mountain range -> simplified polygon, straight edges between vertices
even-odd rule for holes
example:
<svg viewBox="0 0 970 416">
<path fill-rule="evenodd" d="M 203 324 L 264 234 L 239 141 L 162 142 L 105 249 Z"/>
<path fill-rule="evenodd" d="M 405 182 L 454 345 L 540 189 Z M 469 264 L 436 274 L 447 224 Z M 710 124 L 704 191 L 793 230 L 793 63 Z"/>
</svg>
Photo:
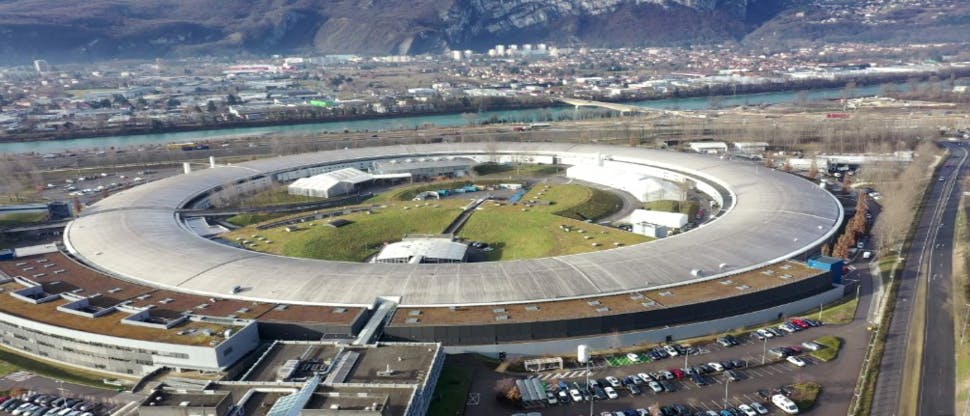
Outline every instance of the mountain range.
<svg viewBox="0 0 970 416">
<path fill-rule="evenodd" d="M 917 32 L 906 24 L 919 24 L 927 12 L 926 3 L 938 3 L 942 8 L 960 0 L 923 0 L 917 7 L 904 0 L 382 0 L 0 0 L 0 63 L 20 63 L 39 58 L 55 61 L 80 61 L 113 58 L 143 58 L 212 55 L 291 53 L 411 54 L 459 49 L 482 51 L 497 44 L 545 42 L 556 45 L 619 46 L 709 44 L 727 42 L 759 42 L 792 39 L 825 40 L 829 32 L 849 40 L 865 33 L 878 40 L 903 40 Z M 827 14 L 867 6 L 873 4 L 899 3 L 900 7 L 892 9 L 896 24 L 906 30 L 889 30 L 855 21 L 826 28 L 824 24 Z M 963 7 L 961 13 L 947 15 L 947 24 L 965 29 L 957 32 L 947 28 L 933 32 L 934 38 L 966 37 L 970 16 Z"/>
</svg>

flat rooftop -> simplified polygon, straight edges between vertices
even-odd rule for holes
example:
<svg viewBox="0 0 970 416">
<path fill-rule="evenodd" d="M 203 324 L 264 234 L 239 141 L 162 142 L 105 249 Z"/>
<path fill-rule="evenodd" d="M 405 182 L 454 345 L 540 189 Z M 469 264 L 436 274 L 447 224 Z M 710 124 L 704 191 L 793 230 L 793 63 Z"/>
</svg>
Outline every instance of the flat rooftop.
<svg viewBox="0 0 970 416">
<path fill-rule="evenodd" d="M 319 409 L 324 410 L 338 408 L 342 410 L 363 410 L 369 407 L 373 408 L 374 403 L 384 403 L 377 408 L 380 414 L 389 416 L 394 415 L 403 415 L 414 388 L 355 388 L 333 387 L 320 387 L 307 404 L 305 409 Z"/>
<path fill-rule="evenodd" d="M 153 406 L 174 406 L 197 407 L 214 407 L 227 398 L 231 398 L 230 392 L 209 390 L 210 393 L 196 392 L 175 392 L 162 390 L 154 392 L 142 403 L 153 403 Z"/>
<path fill-rule="evenodd" d="M 163 290 L 117 278 L 85 266 L 58 252 L 10 260 L 0 261 L 0 272 L 11 277 L 22 277 L 41 285 L 46 294 L 70 293 L 82 297 L 87 297 L 92 308 L 107 308 L 123 304 L 137 308 L 151 307 L 150 315 L 161 320 L 178 318 L 185 314 L 219 318 L 345 325 L 349 325 L 356 321 L 365 308 L 341 307 L 320 307 L 297 305 L 285 305 L 189 294 L 168 290 Z M 132 333 L 130 325 L 94 325 L 91 318 L 78 322 L 61 320 L 59 316 L 67 314 L 58 311 L 53 317 L 43 316 L 51 305 L 38 308 L 26 308 L 22 305 L 15 304 L 7 309 L 30 319 L 79 330 L 86 331 L 89 326 L 102 327 L 104 334 L 126 337 Z M 185 324 L 172 329 L 177 332 L 191 333 L 214 326 Z M 98 319 L 110 319 L 115 322 L 128 314 L 114 312 Z M 24 287 L 14 282 L 4 290 L 18 290 Z M 1 301 L 16 300 L 7 296 L 0 298 L 0 311 L 4 310 Z M 67 303 L 67 301 L 55 301 L 53 307 Z M 145 335 L 142 339 L 155 340 L 154 336 Z M 177 340 L 185 340 L 184 335 Z"/>
<path fill-rule="evenodd" d="M 786 261 L 759 269 L 728 277 L 662 289 L 580 299 L 512 305 L 478 306 L 454 308 L 398 308 L 390 324 L 396 326 L 425 326 L 483 324 L 546 321 L 576 318 L 604 316 L 666 308 L 730 297 L 745 293 L 751 293 L 795 282 L 826 273 L 796 261 Z"/>
<path fill-rule="evenodd" d="M 326 365 L 336 357 L 338 350 L 336 346 L 328 344 L 301 344 L 277 343 L 267 354 L 264 359 L 254 366 L 246 379 L 241 381 L 276 382 L 277 370 L 287 361 L 302 358 L 305 363 L 317 363 Z M 295 378 L 307 377 L 312 375 L 301 367 L 291 376 Z"/>
<path fill-rule="evenodd" d="M 429 351 L 430 345 L 389 345 L 385 344 L 375 348 L 350 348 L 349 350 L 360 353 L 357 364 L 346 380 L 350 383 L 387 384 L 422 384 L 434 357 L 434 351 Z M 388 375 L 377 374 L 389 368 L 393 371 Z"/>
</svg>

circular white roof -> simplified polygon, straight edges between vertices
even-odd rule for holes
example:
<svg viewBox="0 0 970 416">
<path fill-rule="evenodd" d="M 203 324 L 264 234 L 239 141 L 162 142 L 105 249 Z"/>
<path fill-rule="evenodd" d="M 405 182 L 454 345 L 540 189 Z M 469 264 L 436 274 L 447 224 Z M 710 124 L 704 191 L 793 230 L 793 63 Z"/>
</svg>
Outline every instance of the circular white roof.
<svg viewBox="0 0 970 416">
<path fill-rule="evenodd" d="M 595 296 L 676 285 L 716 277 L 722 263 L 729 265 L 722 274 L 735 273 L 789 258 L 815 247 L 835 232 L 844 212 L 830 193 L 803 179 L 754 164 L 724 161 L 708 156 L 614 146 L 575 145 L 562 143 L 463 143 L 349 149 L 272 158 L 203 170 L 148 183 L 106 198 L 85 211 L 65 229 L 64 240 L 70 251 L 88 264 L 120 277 L 167 289 L 223 298 L 236 298 L 280 303 L 370 306 L 378 296 L 400 297 L 402 306 L 458 305 L 511 303 Z M 190 200 L 212 188 L 235 181 L 299 168 L 359 160 L 453 156 L 492 158 L 516 154 L 554 156 L 562 161 L 595 161 L 607 159 L 615 165 L 644 165 L 683 172 L 727 188 L 734 200 L 729 212 L 703 227 L 681 235 L 645 244 L 574 255 L 502 262 L 410 265 L 354 263 L 283 257 L 226 246 L 195 235 L 179 221 L 177 210 Z M 707 270 L 706 277 L 693 277 L 692 269 Z M 231 295 L 237 285 L 245 290 Z"/>
</svg>

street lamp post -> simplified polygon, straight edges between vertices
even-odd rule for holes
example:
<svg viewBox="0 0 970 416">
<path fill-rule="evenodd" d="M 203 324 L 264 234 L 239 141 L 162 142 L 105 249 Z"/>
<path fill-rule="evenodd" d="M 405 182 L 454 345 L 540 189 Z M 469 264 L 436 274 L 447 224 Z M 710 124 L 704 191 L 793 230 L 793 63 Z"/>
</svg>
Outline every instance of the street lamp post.
<svg viewBox="0 0 970 416">
<path fill-rule="evenodd" d="M 731 381 L 730 377 L 726 377 L 725 387 L 724 400 L 724 405 L 723 403 L 724 408 L 728 408 L 729 406 L 728 402 L 729 394 L 729 385 Z"/>
<path fill-rule="evenodd" d="M 589 379 L 590 375 L 590 364 L 591 358 L 589 354 L 588 345 L 582 344 L 577 347 L 577 355 L 578 361 L 586 365 L 586 372 L 585 376 L 586 382 L 585 388 L 588 390 L 590 387 Z M 590 400 L 589 398 L 590 406 L 589 415 L 594 416 L 594 407 L 595 395 L 589 394 Z"/>
<path fill-rule="evenodd" d="M 763 366 L 766 362 L 766 359 L 767 343 L 768 338 L 764 336 L 763 341 L 763 347 L 762 364 Z"/>
<path fill-rule="evenodd" d="M 966 333 L 967 321 L 969 317 L 970 319 L 970 304 L 965 304 L 966 311 L 965 314 L 963 322 L 963 326 L 961 332 L 961 336 L 960 341 L 961 345 L 964 341 L 965 333 Z"/>
</svg>

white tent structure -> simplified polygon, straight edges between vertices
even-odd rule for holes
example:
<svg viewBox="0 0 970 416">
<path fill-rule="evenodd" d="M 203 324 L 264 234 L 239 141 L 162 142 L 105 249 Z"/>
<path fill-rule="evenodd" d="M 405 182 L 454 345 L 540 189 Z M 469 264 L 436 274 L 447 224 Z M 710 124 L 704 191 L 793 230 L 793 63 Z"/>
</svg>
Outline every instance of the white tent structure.
<svg viewBox="0 0 970 416">
<path fill-rule="evenodd" d="M 400 173 L 375 175 L 353 168 L 345 168 L 306 178 L 298 179 L 288 187 L 288 194 L 327 198 L 352 193 L 358 190 L 361 185 L 377 179 L 402 179 L 411 177 L 411 173 Z"/>
<path fill-rule="evenodd" d="M 575 165 L 566 170 L 567 177 L 599 184 L 626 191 L 642 202 L 646 202 L 658 200 L 678 200 L 682 199 L 680 187 L 676 183 L 643 173 L 633 171 L 593 165 Z"/>
</svg>

